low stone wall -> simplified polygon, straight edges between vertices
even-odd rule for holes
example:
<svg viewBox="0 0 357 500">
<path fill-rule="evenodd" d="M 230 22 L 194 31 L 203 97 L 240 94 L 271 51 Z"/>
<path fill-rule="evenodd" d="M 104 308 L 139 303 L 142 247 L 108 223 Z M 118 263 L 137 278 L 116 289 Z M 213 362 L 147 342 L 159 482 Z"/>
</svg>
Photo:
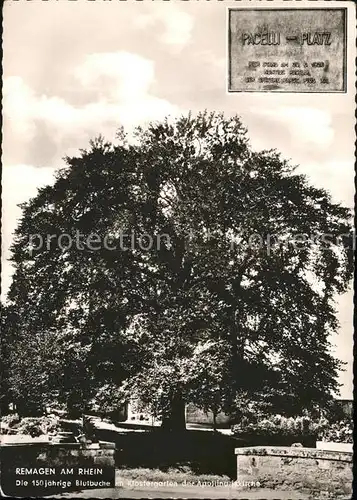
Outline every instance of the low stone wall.
<svg viewBox="0 0 357 500">
<path fill-rule="evenodd" d="M 316 442 L 317 440 L 316 435 L 303 434 L 287 435 L 270 434 L 268 431 L 266 434 L 260 433 L 248 432 L 234 432 L 235 437 L 242 440 L 246 445 L 252 447 L 262 446 L 267 447 L 289 447 L 293 445 L 293 443 L 300 443 L 303 447 L 310 448 L 316 448 Z"/>
<path fill-rule="evenodd" d="M 237 480 L 241 482 L 246 481 L 259 483 L 260 487 L 282 489 L 288 488 L 296 490 L 307 490 L 313 495 L 335 498 L 342 496 L 350 495 L 352 491 L 352 453 L 346 452 L 338 452 L 299 447 L 272 447 L 258 446 L 256 447 L 236 448 L 235 453 L 237 457 Z"/>
<path fill-rule="evenodd" d="M 48 467 L 67 467 L 79 465 L 92 466 L 114 466 L 115 443 L 104 442 L 88 444 L 74 443 L 27 443 L 17 444 L 15 443 L 3 444 L 1 448 L 1 462 L 10 464 L 21 467 L 33 466 L 36 464 Z"/>
<path fill-rule="evenodd" d="M 95 479 L 102 480 L 108 483 L 114 481 L 115 469 L 115 444 L 110 442 L 102 442 L 89 444 L 75 443 L 55 443 L 35 442 L 16 444 L 17 443 L 2 444 L 0 451 L 1 473 L 1 484 L 6 495 L 13 496 L 42 496 L 53 494 L 57 491 L 62 491 L 76 489 L 81 486 L 76 483 L 76 479 Z M 53 479 L 54 483 L 47 487 L 47 484 Z M 92 486 L 96 487 L 95 480 Z"/>
<path fill-rule="evenodd" d="M 327 450 L 341 452 L 353 452 L 353 443 L 335 442 L 316 441 L 316 448 L 322 450 Z"/>
</svg>

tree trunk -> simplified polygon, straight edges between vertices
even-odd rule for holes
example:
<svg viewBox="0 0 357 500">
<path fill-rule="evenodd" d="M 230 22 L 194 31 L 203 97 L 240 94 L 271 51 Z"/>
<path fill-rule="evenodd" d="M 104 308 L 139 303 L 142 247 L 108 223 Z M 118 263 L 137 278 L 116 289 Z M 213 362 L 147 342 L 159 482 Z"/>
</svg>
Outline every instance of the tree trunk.
<svg viewBox="0 0 357 500">
<path fill-rule="evenodd" d="M 175 393 L 171 400 L 170 408 L 163 414 L 162 419 L 162 429 L 172 431 L 181 431 L 186 430 L 185 411 L 185 404 L 180 393 Z"/>
<path fill-rule="evenodd" d="M 214 409 L 213 414 L 213 429 L 215 433 L 217 430 L 217 413 Z"/>
</svg>

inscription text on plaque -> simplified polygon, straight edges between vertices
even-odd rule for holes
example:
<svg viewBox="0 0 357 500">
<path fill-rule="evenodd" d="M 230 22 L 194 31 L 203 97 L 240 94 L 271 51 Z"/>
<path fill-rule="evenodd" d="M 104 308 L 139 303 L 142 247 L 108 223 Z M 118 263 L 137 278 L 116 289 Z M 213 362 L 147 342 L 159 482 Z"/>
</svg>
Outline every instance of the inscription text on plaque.
<svg viewBox="0 0 357 500">
<path fill-rule="evenodd" d="M 286 92 L 346 92 L 346 8 L 316 9 L 228 9 L 228 17 L 228 59 L 228 91 L 233 92 L 253 91 Z"/>
</svg>

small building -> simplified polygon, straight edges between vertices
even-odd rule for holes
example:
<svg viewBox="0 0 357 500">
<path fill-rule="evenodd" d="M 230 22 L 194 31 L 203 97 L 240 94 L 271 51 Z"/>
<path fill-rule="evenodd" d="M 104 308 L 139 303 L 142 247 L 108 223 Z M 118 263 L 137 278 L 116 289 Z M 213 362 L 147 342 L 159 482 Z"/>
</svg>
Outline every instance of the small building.
<svg viewBox="0 0 357 500">
<path fill-rule="evenodd" d="M 353 414 L 353 400 L 349 399 L 338 399 L 334 401 L 338 409 L 340 409 L 342 414 L 346 417 L 348 418 L 352 418 Z"/>
<path fill-rule="evenodd" d="M 212 412 L 204 412 L 192 403 L 188 403 L 185 408 L 185 416 L 186 424 L 195 424 L 214 428 L 214 417 Z M 140 404 L 137 400 L 133 399 L 127 404 L 127 421 L 147 423 L 151 425 L 159 425 L 162 421 L 154 417 L 149 413 L 142 409 Z M 216 415 L 216 425 L 219 427 L 230 427 L 230 417 L 221 412 Z"/>
<path fill-rule="evenodd" d="M 186 407 L 186 423 L 195 424 L 207 425 L 213 428 L 214 424 L 214 417 L 212 411 L 206 412 L 196 407 L 193 403 L 189 403 Z M 223 412 L 219 412 L 216 417 L 216 425 L 219 427 L 230 427 L 230 417 Z"/>
</svg>

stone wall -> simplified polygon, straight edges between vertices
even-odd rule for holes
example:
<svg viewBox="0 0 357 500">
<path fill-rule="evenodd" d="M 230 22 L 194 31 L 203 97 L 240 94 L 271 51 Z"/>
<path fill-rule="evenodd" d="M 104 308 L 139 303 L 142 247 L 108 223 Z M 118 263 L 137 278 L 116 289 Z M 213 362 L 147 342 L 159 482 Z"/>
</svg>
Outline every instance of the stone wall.
<svg viewBox="0 0 357 500">
<path fill-rule="evenodd" d="M 317 441 L 316 443 L 316 447 L 317 449 L 334 451 L 337 452 L 353 452 L 353 443 L 335 442 Z"/>
<path fill-rule="evenodd" d="M 270 447 L 259 446 L 255 447 L 236 448 L 235 453 L 237 457 L 237 480 L 258 482 L 260 487 L 282 489 L 288 488 L 296 490 L 305 490 L 319 497 L 336 498 L 350 495 L 352 491 L 352 453 L 346 452 L 338 452 L 299 447 Z"/>
<path fill-rule="evenodd" d="M 1 462 L 24 467 L 45 464 L 46 467 L 86 465 L 91 466 L 115 466 L 114 461 L 115 443 L 103 442 L 89 444 L 73 443 L 40 443 L 10 444 L 4 444 L 1 448 Z"/>
<path fill-rule="evenodd" d="M 73 443 L 51 443 L 37 442 L 38 443 L 2 444 L 0 451 L 1 473 L 1 482 L 3 490 L 8 496 L 31 496 L 35 497 L 52 494 L 61 491 L 76 489 L 76 479 L 88 479 L 86 475 L 88 471 L 90 481 L 97 474 L 99 480 L 114 484 L 115 468 L 115 443 L 103 442 L 89 444 Z M 45 480 L 55 480 L 48 488 Z M 48 470 L 53 468 L 53 472 L 49 471 L 51 475 L 47 476 Z M 33 473 L 34 469 L 42 471 Z M 94 481 L 92 486 L 97 487 Z"/>
</svg>

